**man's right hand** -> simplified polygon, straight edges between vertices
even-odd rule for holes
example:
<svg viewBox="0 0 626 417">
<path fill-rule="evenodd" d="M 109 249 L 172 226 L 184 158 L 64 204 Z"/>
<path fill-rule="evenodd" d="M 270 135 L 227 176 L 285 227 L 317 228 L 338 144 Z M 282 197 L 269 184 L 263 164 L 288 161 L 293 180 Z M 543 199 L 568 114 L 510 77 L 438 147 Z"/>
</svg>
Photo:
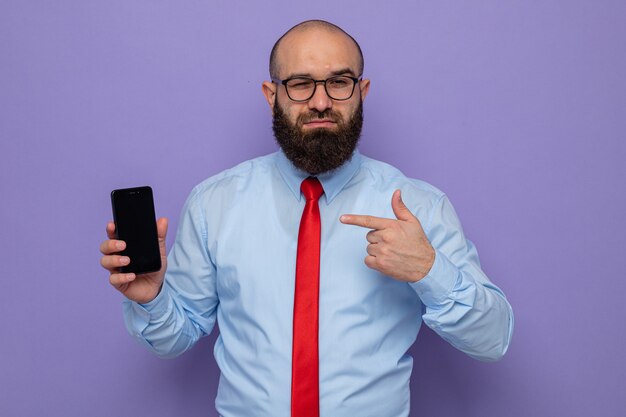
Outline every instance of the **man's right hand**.
<svg viewBox="0 0 626 417">
<path fill-rule="evenodd" d="M 162 286 L 167 265 L 167 259 L 165 241 L 168 224 L 167 218 L 161 218 L 157 220 L 157 229 L 161 260 L 162 267 L 159 271 L 151 273 L 140 274 L 128 273 L 120 273 L 118 268 L 130 264 L 130 258 L 118 254 L 125 249 L 126 245 L 124 241 L 115 239 L 115 223 L 109 222 L 106 227 L 108 239 L 101 244 L 100 250 L 103 255 L 100 262 L 103 267 L 110 272 L 109 280 L 111 285 L 129 299 L 143 304 L 152 301 L 159 293 Z"/>
</svg>

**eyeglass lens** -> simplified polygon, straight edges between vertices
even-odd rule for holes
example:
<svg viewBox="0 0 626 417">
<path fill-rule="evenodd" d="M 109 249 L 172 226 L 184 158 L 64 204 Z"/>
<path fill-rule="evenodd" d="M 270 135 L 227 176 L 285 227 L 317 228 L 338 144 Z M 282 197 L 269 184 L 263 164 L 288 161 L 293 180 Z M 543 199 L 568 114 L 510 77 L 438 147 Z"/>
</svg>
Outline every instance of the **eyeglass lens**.
<svg viewBox="0 0 626 417">
<path fill-rule="evenodd" d="M 330 98 L 337 100 L 345 100 L 351 97 L 354 89 L 355 83 L 353 79 L 349 77 L 340 76 L 327 79 L 325 82 L 326 91 Z M 289 96 L 292 100 L 299 101 L 305 101 L 310 99 L 314 94 L 317 84 L 314 80 L 307 78 L 295 78 L 288 81 L 285 85 Z"/>
</svg>

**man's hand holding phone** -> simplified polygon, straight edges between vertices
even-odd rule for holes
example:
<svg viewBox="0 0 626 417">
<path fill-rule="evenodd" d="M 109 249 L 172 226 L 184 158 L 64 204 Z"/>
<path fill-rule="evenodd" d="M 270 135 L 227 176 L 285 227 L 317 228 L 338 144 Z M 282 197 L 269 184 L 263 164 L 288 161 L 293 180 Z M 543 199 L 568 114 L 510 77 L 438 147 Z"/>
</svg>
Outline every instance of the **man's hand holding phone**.
<svg viewBox="0 0 626 417">
<path fill-rule="evenodd" d="M 159 293 L 163 282 L 167 264 L 166 243 L 165 245 L 168 223 L 167 218 L 161 218 L 157 220 L 157 232 L 159 248 L 161 259 L 161 268 L 159 271 L 141 274 L 129 273 L 124 273 L 120 272 L 120 268 L 127 266 L 130 262 L 129 257 L 118 254 L 126 248 L 126 242 L 116 239 L 115 223 L 109 222 L 106 227 L 106 231 L 108 239 L 101 244 L 100 250 L 103 255 L 101 259 L 101 265 L 110 272 L 110 276 L 109 280 L 111 285 L 131 300 L 140 303 L 147 303 L 153 300 Z"/>
</svg>

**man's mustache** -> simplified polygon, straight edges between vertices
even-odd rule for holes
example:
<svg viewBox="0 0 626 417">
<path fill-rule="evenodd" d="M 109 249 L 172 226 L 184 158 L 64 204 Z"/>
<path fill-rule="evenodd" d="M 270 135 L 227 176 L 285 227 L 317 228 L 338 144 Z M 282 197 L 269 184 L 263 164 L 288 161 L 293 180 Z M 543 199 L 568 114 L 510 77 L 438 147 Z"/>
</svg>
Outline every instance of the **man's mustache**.
<svg viewBox="0 0 626 417">
<path fill-rule="evenodd" d="M 308 123 L 315 120 L 329 120 L 333 122 L 338 123 L 342 122 L 342 118 L 340 114 L 331 110 L 327 110 L 322 112 L 313 111 L 299 117 L 299 123 L 301 124 Z"/>
</svg>

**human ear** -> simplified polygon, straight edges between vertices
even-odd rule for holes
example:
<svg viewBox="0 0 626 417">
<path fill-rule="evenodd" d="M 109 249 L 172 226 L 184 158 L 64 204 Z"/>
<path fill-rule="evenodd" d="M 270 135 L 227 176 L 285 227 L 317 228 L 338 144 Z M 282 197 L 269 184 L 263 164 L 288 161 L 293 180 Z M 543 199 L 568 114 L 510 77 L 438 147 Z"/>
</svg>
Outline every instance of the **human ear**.
<svg viewBox="0 0 626 417">
<path fill-rule="evenodd" d="M 276 89 L 277 85 L 272 82 L 266 81 L 262 83 L 262 91 L 272 111 L 273 112 L 275 100 L 276 100 Z"/>
<path fill-rule="evenodd" d="M 369 91 L 370 84 L 370 80 L 368 79 L 364 79 L 359 82 L 359 86 L 361 93 L 361 101 L 364 101 Z"/>
</svg>

